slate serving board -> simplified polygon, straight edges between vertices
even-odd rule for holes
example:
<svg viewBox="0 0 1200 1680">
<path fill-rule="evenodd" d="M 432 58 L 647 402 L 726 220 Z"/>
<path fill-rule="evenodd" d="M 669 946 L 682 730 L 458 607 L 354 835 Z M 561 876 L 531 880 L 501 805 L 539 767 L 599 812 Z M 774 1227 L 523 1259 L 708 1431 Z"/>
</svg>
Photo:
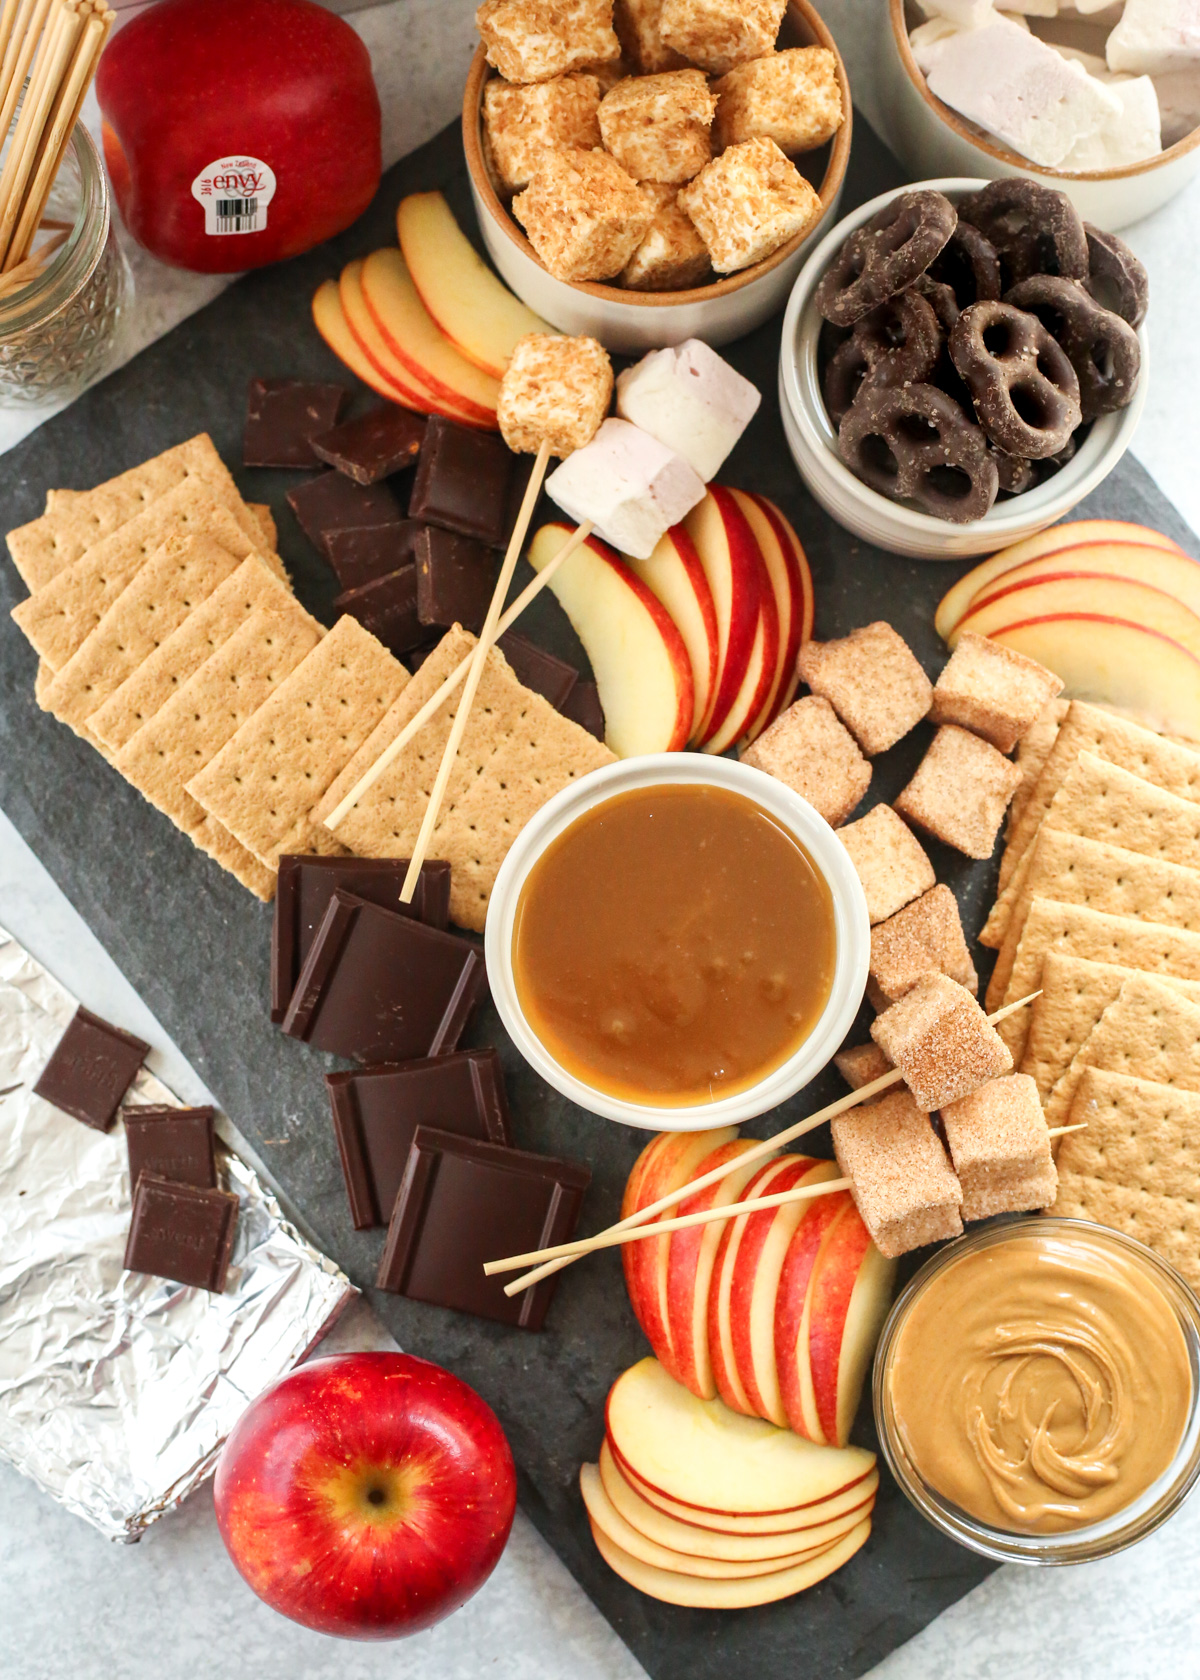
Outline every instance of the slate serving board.
<svg viewBox="0 0 1200 1680">
<path fill-rule="evenodd" d="M 564 1272 L 544 1333 L 535 1337 L 373 1291 L 382 1233 L 352 1230 L 321 1075 L 336 1063 L 281 1035 L 268 1021 L 269 912 L 193 847 L 80 740 L 34 704 L 35 656 L 8 616 L 24 590 L 11 564 L 0 564 L 0 803 L 254 1147 L 300 1220 L 369 1296 L 403 1348 L 448 1365 L 483 1393 L 501 1416 L 520 1468 L 522 1505 L 655 1680 L 717 1680 L 798 1670 L 832 1680 L 861 1674 L 981 1580 L 991 1565 L 935 1534 L 884 1474 L 870 1543 L 849 1565 L 811 1592 L 773 1607 L 724 1614 L 665 1607 L 630 1590 L 604 1566 L 593 1546 L 577 1488 L 578 1468 L 601 1444 L 603 1399 L 615 1375 L 647 1351 L 626 1300 L 615 1251 Z M 443 188 L 464 227 L 475 231 L 454 127 L 389 172 L 370 211 L 340 239 L 291 263 L 247 277 L 7 455 L 0 490 L 0 531 L 39 515 L 48 486 L 90 487 L 200 430 L 209 430 L 248 499 L 270 502 L 280 527 L 280 547 L 302 601 L 329 624 L 336 582 L 297 529 L 283 496 L 298 475 L 238 469 L 247 380 L 256 374 L 350 379 L 312 330 L 308 304 L 318 283 L 352 258 L 394 241 L 394 208 L 405 192 Z M 780 330 L 777 319 L 725 353 L 764 393 L 763 407 L 721 477 L 775 498 L 801 533 L 815 577 L 818 634 L 826 639 L 876 618 L 890 619 L 934 674 L 945 657 L 931 624 L 934 605 L 961 568 L 899 560 L 855 541 L 808 498 L 786 449 L 774 394 Z M 497 1044 L 504 1059 L 517 1145 L 589 1161 L 594 1174 L 581 1229 L 596 1230 L 616 1216 L 625 1176 L 646 1137 L 575 1110 L 524 1067 L 489 1005 L 473 1023 L 468 1042 Z M 1139 466 L 1128 457 L 1080 511 L 1155 525 L 1198 554 L 1197 540 Z M 844 210 L 902 181 L 901 170 L 864 123 L 858 124 Z M 994 871 L 934 846 L 937 874 L 957 891 L 969 932 L 979 929 L 994 886 Z M 543 597 L 520 627 L 556 654 L 587 664 L 557 604 Z M 870 798 L 894 798 L 930 739 L 923 725 L 879 764 Z M 844 1092 L 833 1072 L 749 1131 L 764 1135 Z M 854 1438 L 876 1446 L 868 1398 Z M 814 1152 L 829 1153 L 828 1134 L 815 1134 Z"/>
</svg>

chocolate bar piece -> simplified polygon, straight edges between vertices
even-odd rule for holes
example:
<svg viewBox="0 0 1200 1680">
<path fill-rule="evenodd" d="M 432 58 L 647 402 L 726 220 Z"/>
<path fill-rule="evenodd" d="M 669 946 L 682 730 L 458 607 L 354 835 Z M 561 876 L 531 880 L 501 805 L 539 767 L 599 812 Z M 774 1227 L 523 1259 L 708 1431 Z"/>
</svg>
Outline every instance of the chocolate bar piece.
<svg viewBox="0 0 1200 1680">
<path fill-rule="evenodd" d="M 327 536 L 330 531 L 352 528 L 397 526 L 402 521 L 402 510 L 392 490 L 385 483 L 363 488 L 337 471 L 328 471 L 288 491 L 286 498 L 304 533 L 318 550 L 328 559 Z"/>
<path fill-rule="evenodd" d="M 340 889 L 334 892 L 301 972 L 283 1024 L 283 1031 L 326 1051 L 368 1063 L 399 1061 L 438 1055 L 455 1048 L 474 1005 L 487 983 L 482 953 L 469 942 L 377 906 Z"/>
<path fill-rule="evenodd" d="M 511 1141 L 501 1065 L 495 1049 L 473 1049 L 438 1057 L 325 1076 L 354 1227 L 362 1229 L 387 1223 L 401 1184 L 416 1127 L 423 1125 L 507 1147 Z"/>
<path fill-rule="evenodd" d="M 350 394 L 340 385 L 291 380 L 254 378 L 250 381 L 242 460 L 246 467 L 312 468 L 319 464 L 310 439 L 336 425 Z"/>
<path fill-rule="evenodd" d="M 137 1180 L 124 1263 L 126 1270 L 147 1273 L 218 1294 L 224 1291 L 234 1239 L 238 1209 L 238 1196 L 225 1191 L 172 1182 L 146 1171 Z"/>
<path fill-rule="evenodd" d="M 122 1114 L 128 1149 L 131 1187 L 136 1188 L 141 1174 L 147 1172 L 170 1181 L 210 1189 L 216 1187 L 213 1111 L 210 1107 L 186 1108 L 163 1106 L 125 1107 Z"/>
<path fill-rule="evenodd" d="M 366 414 L 335 426 L 313 438 L 311 446 L 317 457 L 361 485 L 369 486 L 413 464 L 418 456 L 425 429 L 425 418 L 392 403 L 386 403 Z"/>
<path fill-rule="evenodd" d="M 339 594 L 332 604 L 336 610 L 353 616 L 397 656 L 429 639 L 430 631 L 417 617 L 417 574 L 415 565 L 408 565 L 386 576 Z"/>
<path fill-rule="evenodd" d="M 149 1050 L 148 1044 L 79 1007 L 38 1079 L 33 1092 L 71 1116 L 101 1131 L 110 1129 L 120 1103 Z"/>
<path fill-rule="evenodd" d="M 515 510 L 510 509 L 510 485 L 516 460 L 497 433 L 462 426 L 435 414 L 428 421 L 408 511 L 411 517 L 478 539 L 491 546 L 503 545 L 515 519 Z"/>
<path fill-rule="evenodd" d="M 417 575 L 417 613 L 422 624 L 448 628 L 457 623 L 476 634 L 482 629 L 497 578 L 493 553 L 485 544 L 435 526 L 426 526 L 414 541 L 414 553 Z"/>
<path fill-rule="evenodd" d="M 319 925 L 336 890 L 342 889 L 364 900 L 439 929 L 445 929 L 449 920 L 450 864 L 439 861 L 423 862 L 411 904 L 401 904 L 400 893 L 408 866 L 408 859 L 371 859 L 283 855 L 279 860 L 271 949 L 271 1020 L 282 1022 Z"/>
<path fill-rule="evenodd" d="M 544 696 L 555 709 L 561 710 L 578 680 L 578 671 L 568 663 L 548 653 L 520 634 L 510 631 L 498 638 L 498 645 L 520 684 Z"/>
<path fill-rule="evenodd" d="M 597 687 L 594 682 L 581 680 L 576 683 L 560 708 L 562 714 L 585 729 L 600 741 L 604 740 L 606 725 Z"/>
<path fill-rule="evenodd" d="M 343 591 L 353 590 L 415 563 L 414 543 L 417 536 L 425 527 L 415 520 L 402 519 L 392 524 L 331 530 L 326 534 L 326 554 Z"/>
<path fill-rule="evenodd" d="M 484 1276 L 483 1262 L 571 1240 L 591 1174 L 584 1166 L 418 1126 L 391 1219 L 377 1278 L 378 1287 L 412 1298 L 530 1330 L 541 1329 L 556 1279 L 550 1278 L 510 1298 L 503 1293 L 507 1275 Z"/>
</svg>

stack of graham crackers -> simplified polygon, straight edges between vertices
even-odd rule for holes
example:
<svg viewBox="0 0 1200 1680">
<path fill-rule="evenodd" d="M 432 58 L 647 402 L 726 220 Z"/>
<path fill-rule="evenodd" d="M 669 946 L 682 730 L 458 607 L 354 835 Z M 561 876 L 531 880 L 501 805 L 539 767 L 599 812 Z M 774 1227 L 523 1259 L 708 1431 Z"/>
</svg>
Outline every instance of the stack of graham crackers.
<svg viewBox="0 0 1200 1680">
<path fill-rule="evenodd" d="M 12 614 L 41 659 L 35 688 L 39 704 L 91 743 L 193 842 L 264 900 L 273 897 L 279 857 L 287 852 L 402 856 L 419 826 L 454 708 L 433 719 L 352 813 L 336 840 L 320 821 L 475 641 L 456 627 L 427 662 L 418 680 L 356 619 L 343 616 L 329 633 L 297 603 L 275 549 L 269 511 L 246 506 L 208 436 L 203 434 L 88 492 L 50 490 L 44 515 L 8 535 L 9 553 L 32 594 Z M 452 783 L 434 838 L 436 853 L 452 865 L 452 913 L 462 926 L 481 929 L 496 871 L 515 835 L 537 808 L 574 777 L 612 759 L 608 750 L 516 681 L 501 654 L 493 650 Z M 416 702 L 401 704 L 411 685 Z"/>
</svg>

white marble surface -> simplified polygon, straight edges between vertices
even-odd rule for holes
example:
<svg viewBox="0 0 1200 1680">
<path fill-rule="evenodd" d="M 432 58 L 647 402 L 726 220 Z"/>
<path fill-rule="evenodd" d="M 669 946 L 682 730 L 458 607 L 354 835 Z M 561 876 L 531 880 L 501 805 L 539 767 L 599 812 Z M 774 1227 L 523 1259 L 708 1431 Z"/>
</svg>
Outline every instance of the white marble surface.
<svg viewBox="0 0 1200 1680">
<path fill-rule="evenodd" d="M 260 1680 L 369 1680 L 402 1672 L 416 1680 L 447 1680 L 485 1674 L 500 1680 L 633 1680 L 643 1672 L 523 1517 L 499 1570 L 475 1600 L 449 1622 L 399 1647 L 348 1645 L 294 1628 L 258 1603 L 240 1581 L 220 1546 L 207 1489 L 155 1527 L 137 1548 L 113 1547 L 0 1464 L 0 1674 L 7 1680 L 57 1680 L 64 1671 L 114 1680 L 208 1680 L 215 1675 L 255 1675 Z M 952 1671 L 965 1680 L 1133 1680 L 1200 1676 L 1200 1505 L 1197 1499 L 1157 1535 L 1115 1560 L 1064 1571 L 1003 1569 L 875 1671 L 875 1680 L 919 1680 Z M 1200 256 L 1199 185 L 1127 236 L 1151 269 L 1156 367 L 1136 452 L 1182 511 L 1200 528 L 1193 393 L 1200 387 L 1200 335 L 1194 315 Z M 49 877 L 0 813 L 0 919 L 94 1009 L 151 1041 L 155 1070 L 186 1100 L 205 1101 L 204 1087 Z M 452 118 L 472 40 L 473 0 L 394 0 L 352 19 L 369 44 L 384 97 L 387 158 L 398 158 Z M 213 296 L 222 283 L 179 274 L 138 255 L 139 303 L 131 354 Z M 884 39 L 882 0 L 817 0 L 849 60 L 858 108 L 873 117 L 872 72 Z M 384 1333 L 361 1307 L 336 1332 L 340 1346 L 376 1345 Z M 0 414 L 0 451 L 29 429 Z"/>
</svg>

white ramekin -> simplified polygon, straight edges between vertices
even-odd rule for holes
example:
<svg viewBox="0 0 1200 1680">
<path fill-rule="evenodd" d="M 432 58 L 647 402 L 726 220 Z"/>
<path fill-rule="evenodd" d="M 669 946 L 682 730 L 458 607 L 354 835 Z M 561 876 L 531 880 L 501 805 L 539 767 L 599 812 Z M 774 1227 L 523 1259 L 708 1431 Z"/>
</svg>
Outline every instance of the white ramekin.
<svg viewBox="0 0 1200 1680">
<path fill-rule="evenodd" d="M 776 778 L 734 760 L 693 753 L 663 753 L 630 758 L 597 770 L 571 784 L 546 804 L 524 828 L 502 864 L 490 899 L 485 932 L 485 952 L 491 993 L 505 1029 L 529 1064 L 553 1087 L 583 1109 L 642 1129 L 701 1131 L 745 1121 L 769 1111 L 799 1091 L 821 1071 L 845 1037 L 859 1008 L 866 983 L 870 946 L 868 912 L 861 884 L 842 842 L 815 809 Z M 639 1105 L 594 1089 L 562 1067 L 531 1028 L 521 1007 L 513 974 L 512 947 L 516 910 L 527 875 L 548 846 L 584 812 L 618 794 L 649 786 L 692 784 L 726 788 L 754 800 L 782 823 L 803 845 L 830 887 L 835 919 L 835 971 L 828 1002 L 808 1038 L 794 1054 L 754 1086 L 708 1104 L 684 1106 Z"/>
<path fill-rule="evenodd" d="M 1148 341 L 1144 324 L 1139 330 L 1142 352 L 1141 370 L 1132 401 L 1123 409 L 1097 419 L 1073 460 L 1041 486 L 995 503 L 984 518 L 960 525 L 897 504 L 860 481 L 842 461 L 820 387 L 817 352 L 822 322 L 814 297 L 818 282 L 848 236 L 898 194 L 918 189 L 941 191 L 954 202 L 988 184 L 978 178 L 946 178 L 918 182 L 877 196 L 842 219 L 811 253 L 794 288 L 784 316 L 779 367 L 779 397 L 786 438 L 802 478 L 815 499 L 839 523 L 876 547 L 908 557 L 931 560 L 958 560 L 991 553 L 1029 537 L 1061 519 L 1111 472 L 1130 444 L 1145 403 L 1148 378 Z"/>
</svg>

